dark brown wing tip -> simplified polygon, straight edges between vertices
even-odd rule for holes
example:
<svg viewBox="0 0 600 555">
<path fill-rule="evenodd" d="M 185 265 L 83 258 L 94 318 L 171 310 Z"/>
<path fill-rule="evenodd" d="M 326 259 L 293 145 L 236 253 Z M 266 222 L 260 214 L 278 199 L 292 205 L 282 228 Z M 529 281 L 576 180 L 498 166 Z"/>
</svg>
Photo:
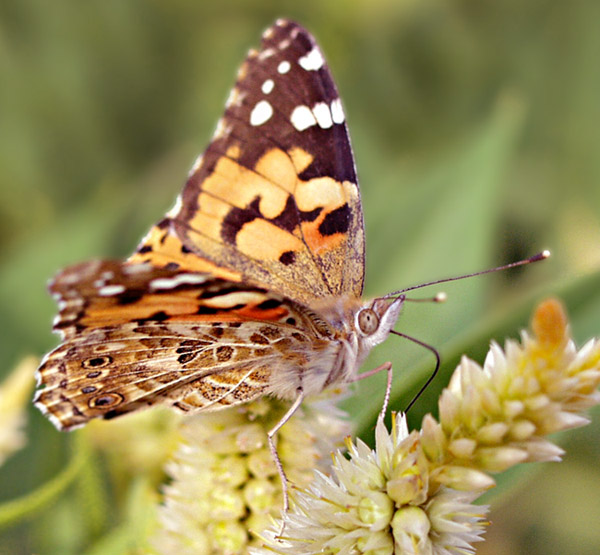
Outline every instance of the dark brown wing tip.
<svg viewBox="0 0 600 555">
<path fill-rule="evenodd" d="M 316 40 L 308 30 L 300 24 L 292 20 L 285 18 L 278 19 L 269 27 L 263 32 L 262 37 L 261 50 L 270 47 L 275 46 L 283 40 L 288 39 L 294 41 L 298 40 L 298 37 L 302 37 L 307 40 L 311 47 L 317 46 Z"/>
</svg>

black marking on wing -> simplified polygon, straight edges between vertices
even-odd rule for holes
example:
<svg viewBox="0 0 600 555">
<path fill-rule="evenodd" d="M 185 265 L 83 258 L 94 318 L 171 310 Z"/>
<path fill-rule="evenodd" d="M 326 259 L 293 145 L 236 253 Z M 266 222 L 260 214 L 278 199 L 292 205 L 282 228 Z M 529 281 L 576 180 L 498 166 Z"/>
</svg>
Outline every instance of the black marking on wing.
<svg viewBox="0 0 600 555">
<path fill-rule="evenodd" d="M 248 223 L 260 218 L 270 222 L 282 229 L 291 233 L 303 222 L 313 222 L 320 214 L 323 208 L 317 208 L 310 211 L 303 211 L 298 208 L 293 196 L 289 195 L 284 208 L 280 214 L 274 218 L 265 218 L 260 211 L 261 196 L 257 196 L 244 208 L 232 207 L 223 222 L 221 233 L 223 240 L 228 243 L 234 245 L 236 237 L 240 230 Z"/>
<path fill-rule="evenodd" d="M 345 204 L 327 214 L 319 226 L 319 231 L 322 235 L 329 236 L 338 233 L 345 233 L 349 228 L 351 215 L 349 206 Z"/>
</svg>

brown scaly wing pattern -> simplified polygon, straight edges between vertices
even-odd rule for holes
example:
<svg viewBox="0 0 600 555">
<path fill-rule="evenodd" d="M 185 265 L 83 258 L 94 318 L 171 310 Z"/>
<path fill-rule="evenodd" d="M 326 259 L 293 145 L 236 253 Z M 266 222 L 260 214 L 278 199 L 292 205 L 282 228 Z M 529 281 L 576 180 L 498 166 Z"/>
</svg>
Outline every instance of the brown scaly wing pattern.
<svg viewBox="0 0 600 555">
<path fill-rule="evenodd" d="M 198 159 L 176 205 L 143 241 L 131 260 L 198 271 L 209 271 L 229 279 L 262 285 L 268 289 L 309 306 L 313 300 L 345 294 L 361 296 L 364 276 L 364 236 L 362 212 L 353 157 L 340 99 L 330 72 L 313 37 L 297 23 L 281 20 L 265 32 L 260 50 L 250 52 L 242 67 L 212 141 L 203 156 Z"/>
<path fill-rule="evenodd" d="M 303 367 L 311 356 L 317 356 L 330 345 L 325 336 L 331 331 L 302 308 L 262 289 L 216 278 L 210 274 L 193 273 L 108 261 L 95 261 L 74 266 L 61 272 L 49 287 L 59 302 L 60 312 L 53 327 L 63 335 L 63 344 L 46 356 L 38 371 L 39 390 L 34 401 L 59 429 L 72 429 L 95 417 L 108 418 L 157 404 L 169 404 L 183 411 L 220 408 L 246 402 L 271 391 L 274 372 L 280 374 Z M 297 384 L 289 382 L 290 394 L 294 394 Z"/>
</svg>

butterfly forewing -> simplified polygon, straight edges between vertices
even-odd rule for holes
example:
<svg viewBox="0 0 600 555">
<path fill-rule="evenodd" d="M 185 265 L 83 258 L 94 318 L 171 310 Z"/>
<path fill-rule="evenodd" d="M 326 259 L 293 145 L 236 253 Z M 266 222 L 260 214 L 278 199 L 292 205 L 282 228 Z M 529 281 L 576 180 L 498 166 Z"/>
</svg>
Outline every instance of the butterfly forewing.
<svg viewBox="0 0 600 555">
<path fill-rule="evenodd" d="M 362 213 L 355 169 L 344 114 L 335 84 L 319 48 L 310 34 L 296 23 L 280 21 L 265 33 L 260 51 L 251 51 L 244 63 L 212 142 L 194 167 L 178 204 L 142 244 L 133 260 L 158 259 L 167 264 L 168 257 L 159 254 L 166 248 L 178 255 L 192 253 L 195 257 L 234 272 L 245 282 L 259 283 L 293 300 L 307 304 L 316 299 L 349 293 L 360 297 L 364 275 L 364 238 Z"/>
</svg>

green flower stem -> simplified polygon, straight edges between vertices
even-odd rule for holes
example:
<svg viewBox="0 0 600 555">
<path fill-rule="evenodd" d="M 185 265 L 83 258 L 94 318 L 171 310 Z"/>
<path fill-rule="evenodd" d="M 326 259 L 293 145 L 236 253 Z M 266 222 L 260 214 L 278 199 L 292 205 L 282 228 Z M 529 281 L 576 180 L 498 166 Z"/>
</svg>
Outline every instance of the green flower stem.
<svg viewBox="0 0 600 555">
<path fill-rule="evenodd" d="M 80 475 L 82 471 L 89 462 L 90 458 L 89 450 L 82 445 L 80 440 L 76 440 L 73 454 L 69 462 L 62 472 L 35 490 L 23 496 L 0 505 L 0 529 L 20 521 L 34 516 L 39 511 L 56 500 Z"/>
</svg>

